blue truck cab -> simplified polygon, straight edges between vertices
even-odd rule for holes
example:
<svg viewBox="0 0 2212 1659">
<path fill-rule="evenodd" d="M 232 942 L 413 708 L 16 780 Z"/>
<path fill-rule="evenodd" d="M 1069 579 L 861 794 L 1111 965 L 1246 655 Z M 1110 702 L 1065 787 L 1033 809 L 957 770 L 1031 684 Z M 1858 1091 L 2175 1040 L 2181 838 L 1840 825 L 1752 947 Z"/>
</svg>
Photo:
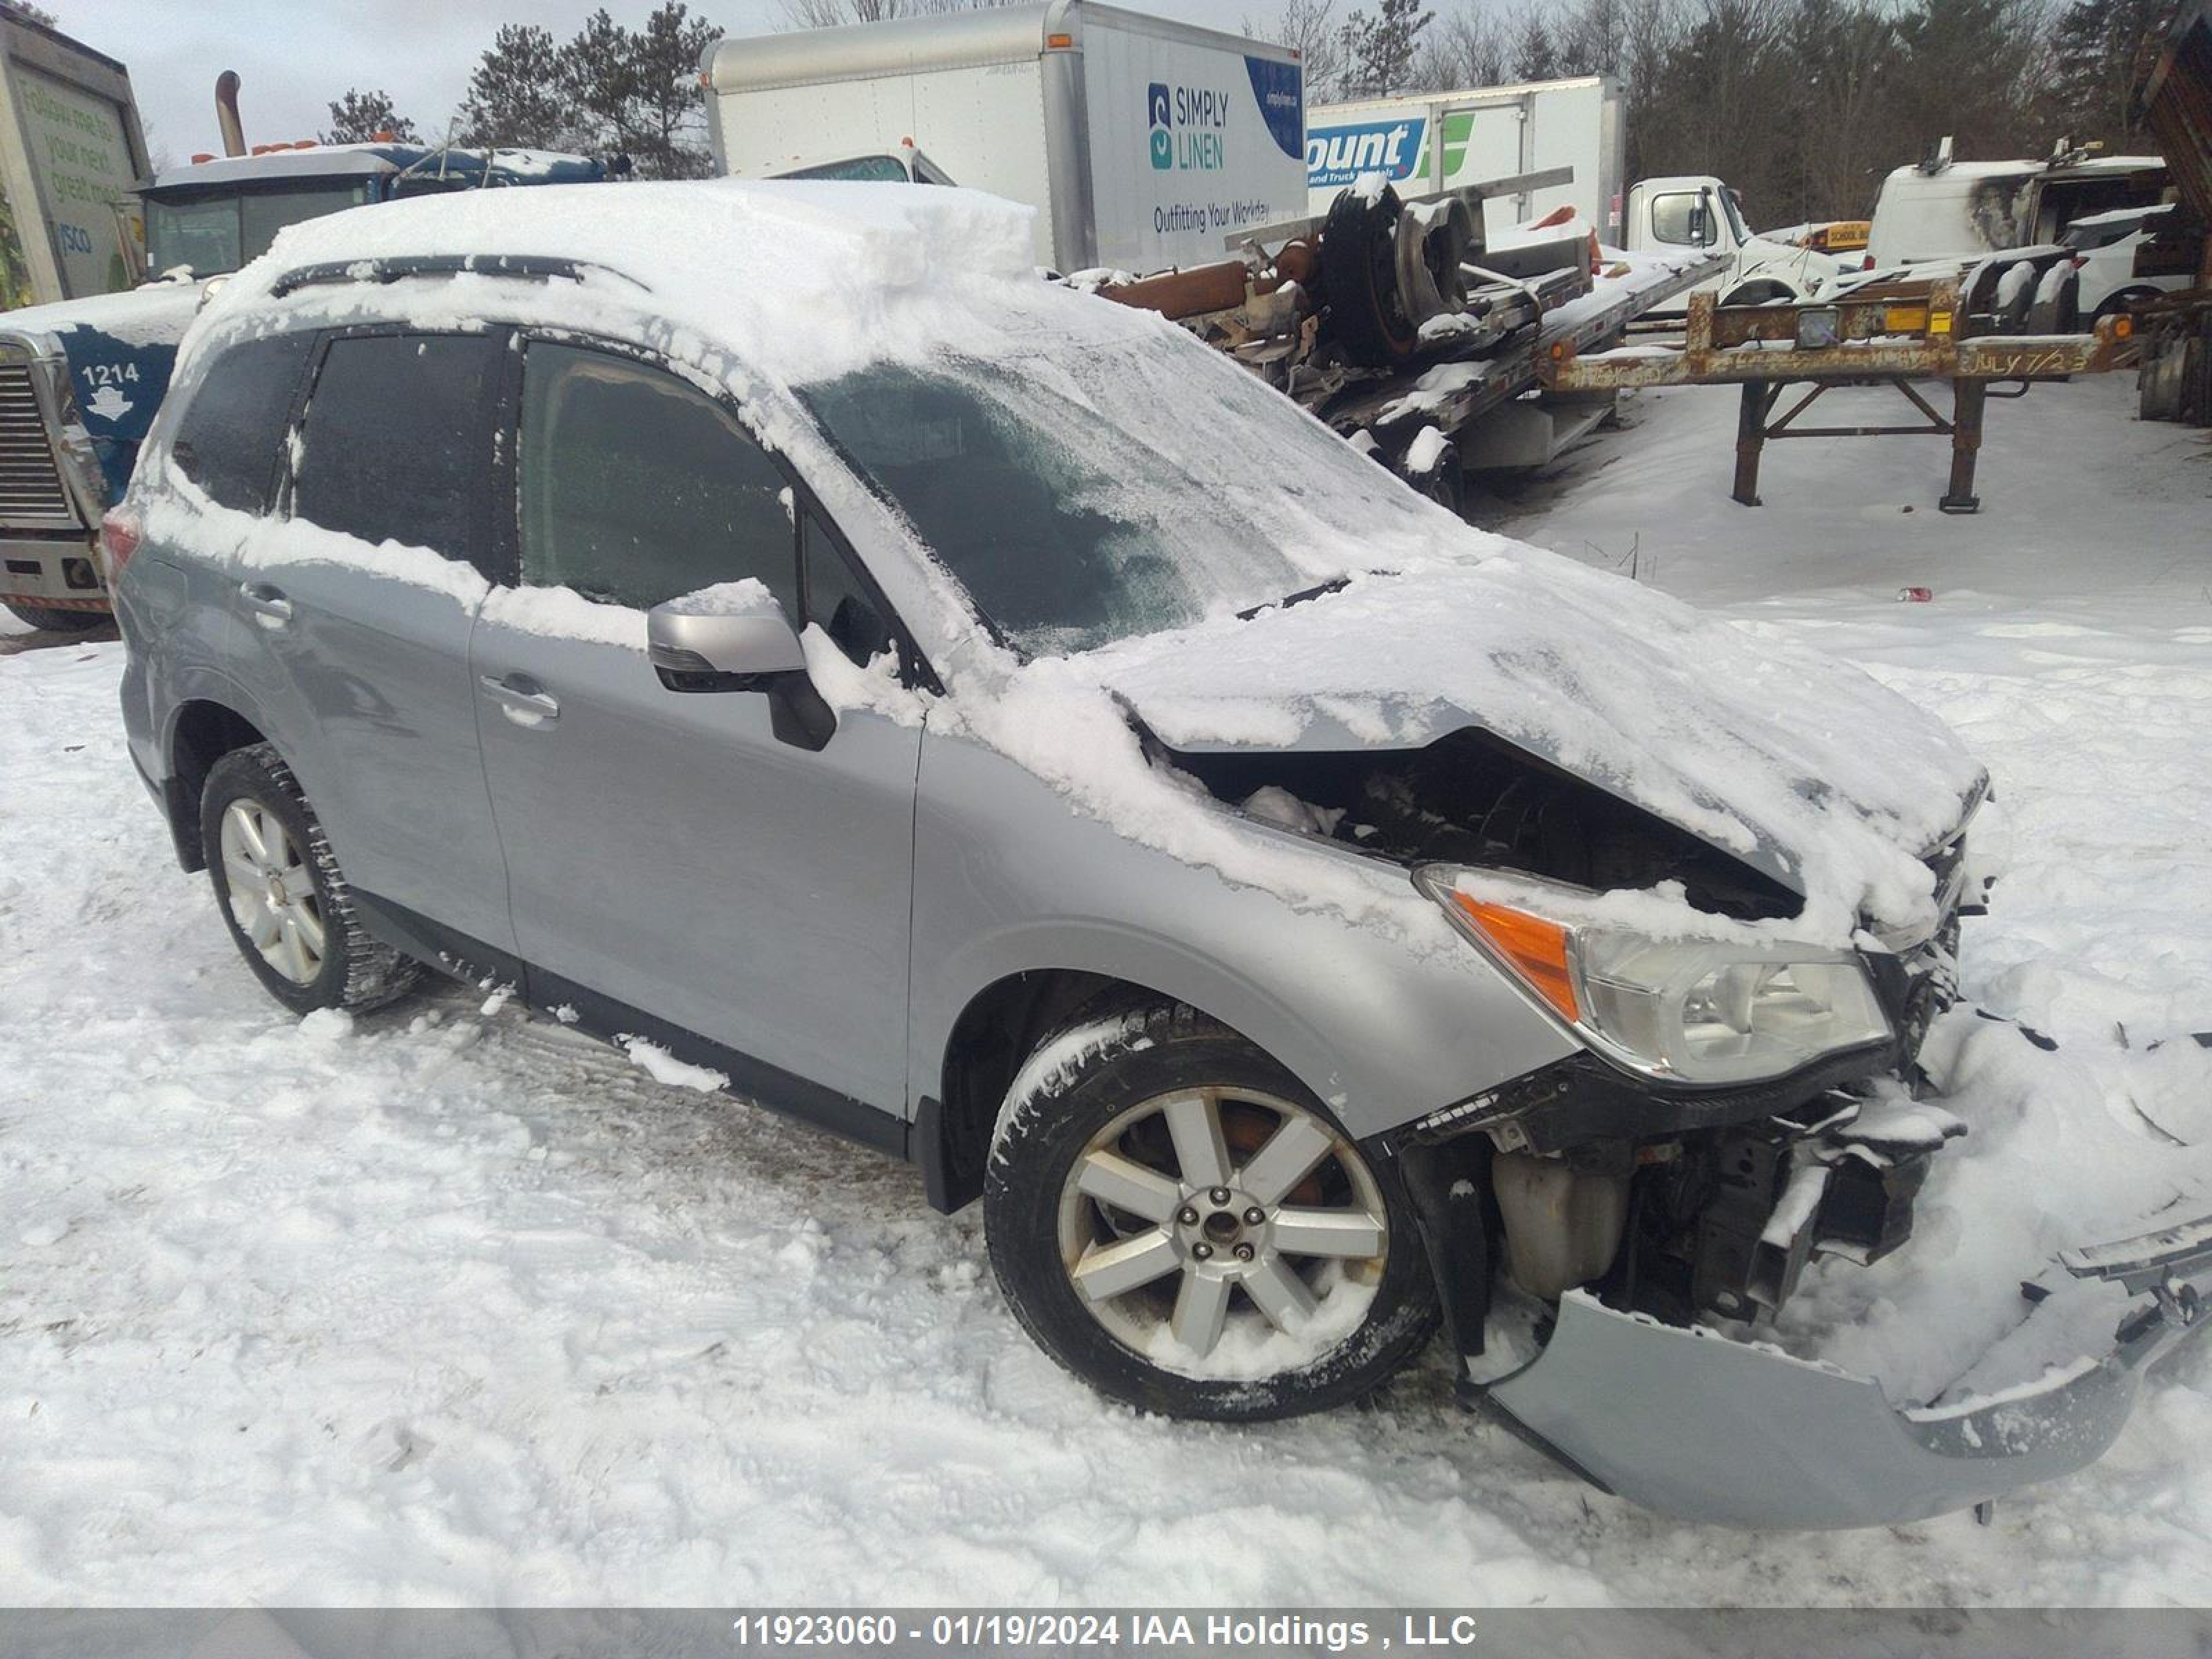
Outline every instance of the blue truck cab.
<svg viewBox="0 0 2212 1659">
<path fill-rule="evenodd" d="M 133 290 L 0 313 L 0 605 L 33 625 L 66 629 L 99 626 L 111 610 L 96 544 L 100 518 L 127 486 L 140 445 L 166 392 L 178 346 L 210 283 L 263 254 L 284 226 L 352 207 L 454 190 L 602 180 L 607 172 L 599 161 L 575 154 L 504 149 L 481 150 L 380 141 L 364 144 L 261 146 L 251 155 L 202 158 L 164 171 L 136 188 L 143 206 L 149 281 Z"/>
</svg>

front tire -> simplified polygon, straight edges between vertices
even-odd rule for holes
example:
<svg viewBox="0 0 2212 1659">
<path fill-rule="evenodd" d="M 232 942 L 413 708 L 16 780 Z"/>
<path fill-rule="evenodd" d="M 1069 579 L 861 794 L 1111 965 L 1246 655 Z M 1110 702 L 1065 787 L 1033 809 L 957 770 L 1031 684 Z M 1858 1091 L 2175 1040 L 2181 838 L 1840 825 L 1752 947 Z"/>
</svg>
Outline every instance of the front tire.
<svg viewBox="0 0 2212 1659">
<path fill-rule="evenodd" d="M 1247 1041 L 1186 1006 L 1157 1004 L 1105 1010 L 1046 1040 L 1002 1112 L 987 1175 L 984 1218 L 994 1271 L 1018 1320 L 1057 1362 L 1103 1392 L 1150 1412 L 1217 1420 L 1266 1420 L 1337 1406 L 1371 1392 L 1424 1346 L 1437 1322 L 1437 1302 L 1410 1211 L 1389 1170 L 1372 1165 L 1333 1115 L 1290 1072 Z"/>
<path fill-rule="evenodd" d="M 345 881 L 308 799 L 273 745 L 264 744 L 228 752 L 211 767 L 202 793 L 201 831 L 210 877 L 226 923 L 248 966 L 274 998 L 297 1013 L 327 1008 L 368 1010 L 391 1001 L 411 988 L 421 973 L 419 964 L 371 938 L 359 924 Z"/>
</svg>

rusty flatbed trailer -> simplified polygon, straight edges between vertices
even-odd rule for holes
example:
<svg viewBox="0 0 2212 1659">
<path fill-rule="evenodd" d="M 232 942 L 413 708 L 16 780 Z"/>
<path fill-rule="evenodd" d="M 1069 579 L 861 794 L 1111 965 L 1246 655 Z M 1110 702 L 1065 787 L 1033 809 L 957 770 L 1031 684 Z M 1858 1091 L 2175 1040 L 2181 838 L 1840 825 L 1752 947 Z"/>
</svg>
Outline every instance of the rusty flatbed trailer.
<svg viewBox="0 0 2212 1659">
<path fill-rule="evenodd" d="M 2138 386 L 2142 416 L 2212 425 L 2212 0 L 2191 0 L 2179 9 L 2165 47 L 2145 82 L 2140 97 L 2197 238 L 2196 286 L 2140 308 L 2139 331 L 2144 337 L 2144 370 Z"/>
<path fill-rule="evenodd" d="M 1988 398 L 2021 396 L 2033 384 L 2132 366 L 2136 356 L 2132 322 L 2125 314 L 2102 319 L 2088 332 L 2052 335 L 1984 333 L 1961 304 L 1961 283 L 1941 281 L 1870 284 L 1832 302 L 1718 307 L 1711 295 L 1692 295 L 1680 346 L 1643 343 L 1588 356 L 1565 341 L 1550 349 L 1540 370 L 1547 388 L 1560 393 L 1614 392 L 1636 387 L 1737 385 L 1742 392 L 1732 499 L 1758 507 L 1759 462 L 1766 441 L 1793 437 L 1936 435 L 1951 439 L 1953 466 L 1940 509 L 1958 514 L 1978 510 L 1974 477 Z M 1890 385 L 1926 419 L 1921 425 L 1799 426 L 1796 420 L 1832 386 Z M 1942 416 L 1915 383 L 1947 380 L 1952 388 L 1953 413 Z M 1778 416 L 1784 391 L 1795 384 L 1810 388 Z M 1992 392 L 1993 386 L 2016 384 L 2018 391 Z"/>
</svg>

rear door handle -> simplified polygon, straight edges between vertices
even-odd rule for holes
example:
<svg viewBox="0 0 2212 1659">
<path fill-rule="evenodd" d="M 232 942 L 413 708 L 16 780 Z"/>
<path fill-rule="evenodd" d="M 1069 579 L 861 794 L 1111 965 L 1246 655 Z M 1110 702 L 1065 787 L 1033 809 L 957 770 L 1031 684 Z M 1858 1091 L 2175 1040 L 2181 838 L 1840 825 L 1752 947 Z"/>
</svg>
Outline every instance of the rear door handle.
<svg viewBox="0 0 2212 1659">
<path fill-rule="evenodd" d="M 281 590 L 267 583 L 248 582 L 241 585 L 239 591 L 242 601 L 261 627 L 271 629 L 282 629 L 290 622 L 294 614 L 293 606 Z"/>
<path fill-rule="evenodd" d="M 483 674 L 479 684 L 501 707 L 501 710 L 513 722 L 526 727 L 534 727 L 556 720 L 561 708 L 557 700 L 527 676 L 512 675 L 503 678 Z"/>
</svg>

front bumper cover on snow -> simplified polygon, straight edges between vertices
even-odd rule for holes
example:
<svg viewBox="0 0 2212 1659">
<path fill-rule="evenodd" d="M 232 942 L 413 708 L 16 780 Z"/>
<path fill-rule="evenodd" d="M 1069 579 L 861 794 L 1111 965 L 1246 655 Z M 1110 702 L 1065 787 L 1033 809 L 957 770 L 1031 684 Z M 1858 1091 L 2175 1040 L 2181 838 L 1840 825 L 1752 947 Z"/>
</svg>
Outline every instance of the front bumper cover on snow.
<svg viewBox="0 0 2212 1659">
<path fill-rule="evenodd" d="M 2184 1275 L 2212 1268 L 2212 1218 L 2061 1258 L 2069 1272 L 2154 1292 L 2122 1322 L 2112 1352 L 2059 1370 L 2042 1382 L 1953 1407 L 1897 1409 L 1875 1380 L 1698 1329 L 1688 1329 L 1613 1310 L 1581 1291 L 1564 1297 L 1549 1343 L 1535 1360 L 1484 1391 L 1485 1398 L 1572 1468 L 1617 1494 L 1683 1519 L 1749 1528 L 1839 1528 L 1907 1522 L 1970 1507 L 2093 1462 L 2120 1433 L 2148 1369 L 2212 1325 L 2212 1311 Z"/>
</svg>

